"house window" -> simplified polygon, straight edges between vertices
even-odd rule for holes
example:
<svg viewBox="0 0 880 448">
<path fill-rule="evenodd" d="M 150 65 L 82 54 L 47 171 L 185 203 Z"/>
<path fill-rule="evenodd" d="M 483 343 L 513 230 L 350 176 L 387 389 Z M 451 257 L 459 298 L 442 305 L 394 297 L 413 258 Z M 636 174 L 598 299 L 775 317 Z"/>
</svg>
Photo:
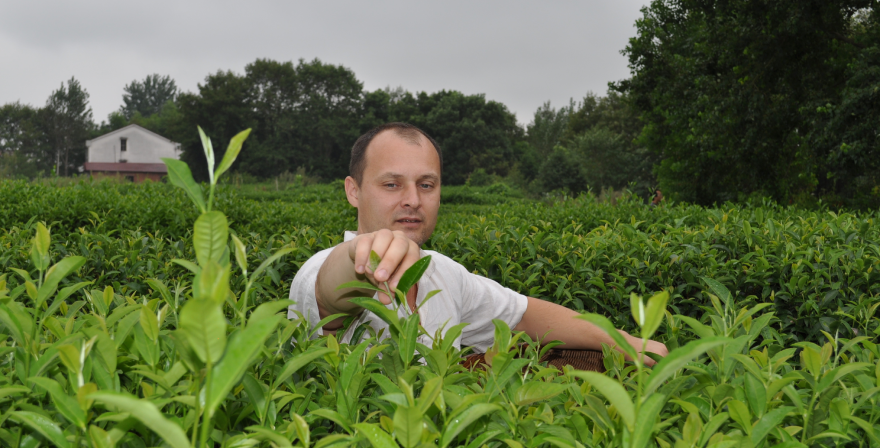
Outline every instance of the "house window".
<svg viewBox="0 0 880 448">
<path fill-rule="evenodd" d="M 129 182 L 134 182 L 134 176 L 132 175 L 127 175 L 126 177 L 125 175 L 125 180 Z"/>
<path fill-rule="evenodd" d="M 120 151 L 123 152 L 127 151 L 127 138 L 120 138 Z"/>
</svg>

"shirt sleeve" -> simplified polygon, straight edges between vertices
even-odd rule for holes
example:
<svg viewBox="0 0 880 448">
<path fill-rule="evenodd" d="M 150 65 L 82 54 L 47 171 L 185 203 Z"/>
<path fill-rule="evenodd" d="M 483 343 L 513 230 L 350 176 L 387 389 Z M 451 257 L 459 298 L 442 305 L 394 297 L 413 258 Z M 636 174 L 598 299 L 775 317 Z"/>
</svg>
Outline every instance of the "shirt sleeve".
<svg viewBox="0 0 880 448">
<path fill-rule="evenodd" d="M 295 276 L 291 284 L 289 299 L 296 302 L 288 307 L 288 319 L 298 319 L 300 314 L 308 323 L 311 330 L 320 322 L 320 316 L 317 304 L 315 290 L 315 286 L 319 270 L 333 248 L 318 252 L 304 263 Z M 323 335 L 322 329 L 318 329 L 314 336 L 317 337 Z"/>
<path fill-rule="evenodd" d="M 494 328 L 493 319 L 498 319 L 504 322 L 512 329 L 519 324 L 527 308 L 528 300 L 526 296 L 503 286 L 491 279 L 468 272 L 464 267 L 459 265 L 462 271 L 462 322 L 470 323 L 462 332 L 462 345 L 473 346 L 476 352 L 485 352 L 494 342 Z"/>
</svg>

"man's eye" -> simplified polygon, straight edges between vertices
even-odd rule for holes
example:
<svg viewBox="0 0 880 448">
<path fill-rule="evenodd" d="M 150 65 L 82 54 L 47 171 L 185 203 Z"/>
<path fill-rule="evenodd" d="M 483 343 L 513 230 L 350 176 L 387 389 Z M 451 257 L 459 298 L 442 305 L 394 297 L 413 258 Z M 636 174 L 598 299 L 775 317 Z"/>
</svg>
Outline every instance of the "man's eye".
<svg viewBox="0 0 880 448">
<path fill-rule="evenodd" d="M 393 188 L 397 187 L 397 184 L 392 183 L 388 183 L 384 185 L 389 188 Z"/>
<path fill-rule="evenodd" d="M 429 184 L 421 184 L 421 187 L 425 189 L 429 189 L 433 187 L 433 185 Z"/>
</svg>

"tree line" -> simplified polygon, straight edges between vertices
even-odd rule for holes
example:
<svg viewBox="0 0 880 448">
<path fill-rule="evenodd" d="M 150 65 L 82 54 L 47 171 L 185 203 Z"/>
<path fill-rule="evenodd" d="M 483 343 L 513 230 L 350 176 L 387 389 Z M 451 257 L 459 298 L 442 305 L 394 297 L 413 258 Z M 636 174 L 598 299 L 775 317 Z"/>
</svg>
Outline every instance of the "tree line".
<svg viewBox="0 0 880 448">
<path fill-rule="evenodd" d="M 367 91 L 350 69 L 318 60 L 290 62 L 257 59 L 240 73 L 221 71 L 208 75 L 194 92 L 180 92 L 168 76 L 151 75 L 126 86 L 121 107 L 98 126 L 92 120 L 86 92 L 74 78 L 51 94 L 44 107 L 38 109 L 16 103 L 0 107 L 0 175 L 33 176 L 54 171 L 65 176 L 76 172 L 84 159 L 84 140 L 134 122 L 182 144 L 182 156 L 199 178 L 206 178 L 204 156 L 194 129 L 200 124 L 219 146 L 243 128 L 254 129 L 236 167 L 239 175 L 261 180 L 296 171 L 329 181 L 347 175 L 348 150 L 358 135 L 385 121 L 409 121 L 435 137 L 444 151 L 444 183 L 480 185 L 503 181 L 535 193 L 554 190 L 573 192 L 633 186 L 640 190 L 659 186 L 667 197 L 703 204 L 768 197 L 782 203 L 815 204 L 819 202 L 861 208 L 880 206 L 880 0 L 806 0 L 799 2 L 695 0 L 653 0 L 636 23 L 636 35 L 621 52 L 629 59 L 631 78 L 611 83 L 604 97 L 588 92 L 581 100 L 557 107 L 545 103 L 523 127 L 504 104 L 455 91 L 409 92 L 402 88 Z"/>
</svg>

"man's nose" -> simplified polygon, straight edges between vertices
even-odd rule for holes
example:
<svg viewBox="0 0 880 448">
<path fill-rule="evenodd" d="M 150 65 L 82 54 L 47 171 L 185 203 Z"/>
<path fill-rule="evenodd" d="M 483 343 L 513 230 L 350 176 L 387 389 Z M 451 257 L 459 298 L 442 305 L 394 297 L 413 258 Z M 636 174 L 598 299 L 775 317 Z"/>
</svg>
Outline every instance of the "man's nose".
<svg viewBox="0 0 880 448">
<path fill-rule="evenodd" d="M 404 195 L 401 203 L 403 207 L 407 207 L 417 209 L 420 205 L 420 198 L 418 189 L 416 185 L 409 185 L 404 191 Z"/>
</svg>

